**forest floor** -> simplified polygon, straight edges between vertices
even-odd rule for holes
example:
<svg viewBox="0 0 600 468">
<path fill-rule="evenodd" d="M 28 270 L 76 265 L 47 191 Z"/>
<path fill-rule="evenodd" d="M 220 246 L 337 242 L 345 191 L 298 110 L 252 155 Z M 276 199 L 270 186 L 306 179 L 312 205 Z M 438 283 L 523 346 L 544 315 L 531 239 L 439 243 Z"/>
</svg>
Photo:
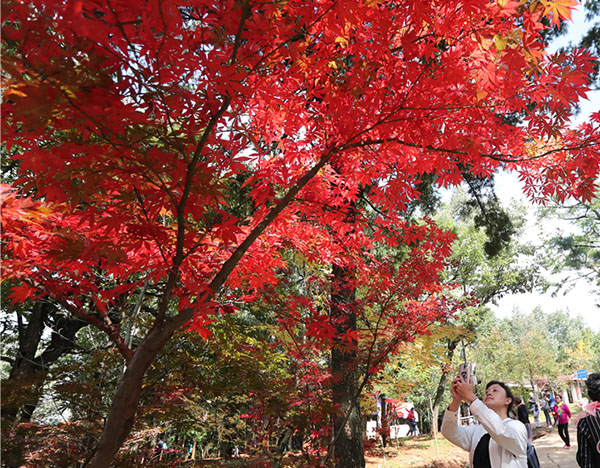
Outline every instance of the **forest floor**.
<svg viewBox="0 0 600 468">
<path fill-rule="evenodd" d="M 413 438 L 404 438 L 393 442 L 391 446 L 386 447 L 385 456 L 380 448 L 373 448 L 366 451 L 366 468 L 464 468 L 468 466 L 468 454 L 463 450 L 451 444 L 441 436 L 438 439 L 437 443 L 431 435 L 423 435 Z M 209 460 L 197 461 L 192 467 L 220 467 L 235 468 L 264 466 L 258 460 L 254 460 L 250 458 L 243 457 L 225 462 L 221 459 L 217 460 Z M 284 466 L 288 467 L 301 466 L 300 454 L 290 454 L 282 460 Z"/>
<path fill-rule="evenodd" d="M 440 435 L 437 442 L 431 434 L 411 438 L 403 438 L 394 442 L 391 446 L 386 447 L 385 456 L 381 448 L 372 448 L 366 451 L 366 468 L 468 468 L 468 453 L 452 444 Z M 251 468 L 266 466 L 261 461 L 245 457 L 226 461 L 220 459 L 196 461 L 188 466 L 196 468 L 204 467 Z M 301 465 L 299 454 L 288 454 L 282 461 L 282 465 L 289 468 Z M 552 429 L 543 427 L 538 429 L 534 429 L 534 440 L 549 433 Z"/>
</svg>

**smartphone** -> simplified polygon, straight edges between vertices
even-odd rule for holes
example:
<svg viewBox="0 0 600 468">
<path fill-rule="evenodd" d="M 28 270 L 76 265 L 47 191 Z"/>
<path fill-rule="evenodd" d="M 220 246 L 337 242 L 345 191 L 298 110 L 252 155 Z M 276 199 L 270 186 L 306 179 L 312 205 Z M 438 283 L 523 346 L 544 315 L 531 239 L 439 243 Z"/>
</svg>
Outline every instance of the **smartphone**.
<svg viewBox="0 0 600 468">
<path fill-rule="evenodd" d="M 463 363 L 459 365 L 458 373 L 462 379 L 466 382 L 469 382 L 471 378 L 471 367 L 470 363 Z"/>
</svg>

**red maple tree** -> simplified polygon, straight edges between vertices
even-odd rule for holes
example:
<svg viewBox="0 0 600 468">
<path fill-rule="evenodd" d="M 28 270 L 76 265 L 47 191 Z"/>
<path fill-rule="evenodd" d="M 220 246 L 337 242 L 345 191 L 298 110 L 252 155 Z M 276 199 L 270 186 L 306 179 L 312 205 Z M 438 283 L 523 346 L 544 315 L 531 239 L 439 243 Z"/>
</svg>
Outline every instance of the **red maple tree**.
<svg viewBox="0 0 600 468">
<path fill-rule="evenodd" d="M 235 301 L 250 301 L 278 280 L 277 269 L 285 267 L 281 252 L 292 249 L 309 259 L 351 270 L 357 281 L 372 281 L 368 295 L 373 302 L 402 285 L 402 315 L 390 315 L 406 337 L 447 312 L 430 301 L 441 301 L 436 280 L 452 238 L 429 223 L 414 225 L 405 220 L 406 205 L 420 196 L 417 187 L 424 175 L 434 175 L 439 186 L 459 184 L 465 172 L 489 178 L 501 167 L 519 171 L 534 198 L 577 196 L 591 198 L 598 172 L 598 116 L 575 130 L 567 127 L 572 106 L 585 95 L 593 60 L 583 50 L 567 55 L 546 55 L 541 34 L 547 17 L 555 22 L 569 14 L 571 0 L 532 2 L 469 0 L 460 2 L 434 1 L 325 0 L 310 2 L 151 0 L 60 1 L 28 0 L 3 2 L 4 90 L 2 138 L 20 164 L 20 175 L 3 199 L 4 249 L 3 275 L 21 283 L 12 291 L 13 300 L 50 296 L 73 314 L 108 333 L 128 365 L 118 388 L 91 466 L 108 466 L 131 429 L 145 371 L 174 332 L 185 324 L 203 334 L 213 312 L 230 312 Z M 125 340 L 115 316 L 128 316 L 140 294 L 154 314 L 151 323 L 135 349 Z M 375 245 L 409 246 L 402 272 L 370 253 Z M 307 332 L 317 338 L 334 330 L 316 313 L 307 318 Z M 151 283 L 159 292 L 158 297 L 143 298 L 143 284 Z M 367 200 L 369 208 L 357 208 L 359 200 Z"/>
</svg>

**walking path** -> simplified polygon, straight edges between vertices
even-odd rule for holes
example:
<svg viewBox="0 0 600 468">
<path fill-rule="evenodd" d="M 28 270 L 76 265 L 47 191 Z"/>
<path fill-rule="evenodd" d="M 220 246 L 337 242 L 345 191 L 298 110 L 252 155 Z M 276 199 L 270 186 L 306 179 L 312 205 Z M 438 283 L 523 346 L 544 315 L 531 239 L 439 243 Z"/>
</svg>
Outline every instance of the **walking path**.
<svg viewBox="0 0 600 468">
<path fill-rule="evenodd" d="M 569 432 L 571 449 L 564 448 L 564 443 L 559 436 L 556 427 L 548 434 L 533 441 L 540 461 L 541 468 L 579 468 L 575 458 L 577 449 L 576 429 L 575 424 L 569 424 Z"/>
</svg>

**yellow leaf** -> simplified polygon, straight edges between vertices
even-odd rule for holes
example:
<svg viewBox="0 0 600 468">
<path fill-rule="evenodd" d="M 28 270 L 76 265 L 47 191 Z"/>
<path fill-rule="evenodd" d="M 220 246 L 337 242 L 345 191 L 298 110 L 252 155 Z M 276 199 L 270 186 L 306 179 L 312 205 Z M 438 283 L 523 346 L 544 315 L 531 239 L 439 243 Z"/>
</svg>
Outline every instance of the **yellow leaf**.
<svg viewBox="0 0 600 468">
<path fill-rule="evenodd" d="M 578 4 L 578 0 L 541 0 L 541 3 L 544 7 L 546 16 L 551 17 L 551 21 L 554 26 L 559 26 L 561 19 L 571 20 L 571 10 L 575 8 Z"/>
<path fill-rule="evenodd" d="M 505 49 L 506 47 L 507 40 L 508 39 L 500 37 L 497 33 L 494 37 L 494 43 L 497 50 L 497 51 L 501 51 Z"/>
<path fill-rule="evenodd" d="M 4 93 L 5 96 L 11 95 L 15 95 L 23 97 L 27 96 L 28 95 L 17 88 L 22 87 L 22 85 L 15 85 L 13 86 L 8 87 Z"/>
<path fill-rule="evenodd" d="M 343 47 L 347 47 L 348 43 L 348 40 L 345 38 L 341 36 L 339 36 L 335 38 L 335 43 L 341 44 Z"/>
<path fill-rule="evenodd" d="M 69 87 L 65 86 L 60 86 L 60 88 L 68 97 L 72 98 L 76 98 L 76 95 Z"/>
</svg>

